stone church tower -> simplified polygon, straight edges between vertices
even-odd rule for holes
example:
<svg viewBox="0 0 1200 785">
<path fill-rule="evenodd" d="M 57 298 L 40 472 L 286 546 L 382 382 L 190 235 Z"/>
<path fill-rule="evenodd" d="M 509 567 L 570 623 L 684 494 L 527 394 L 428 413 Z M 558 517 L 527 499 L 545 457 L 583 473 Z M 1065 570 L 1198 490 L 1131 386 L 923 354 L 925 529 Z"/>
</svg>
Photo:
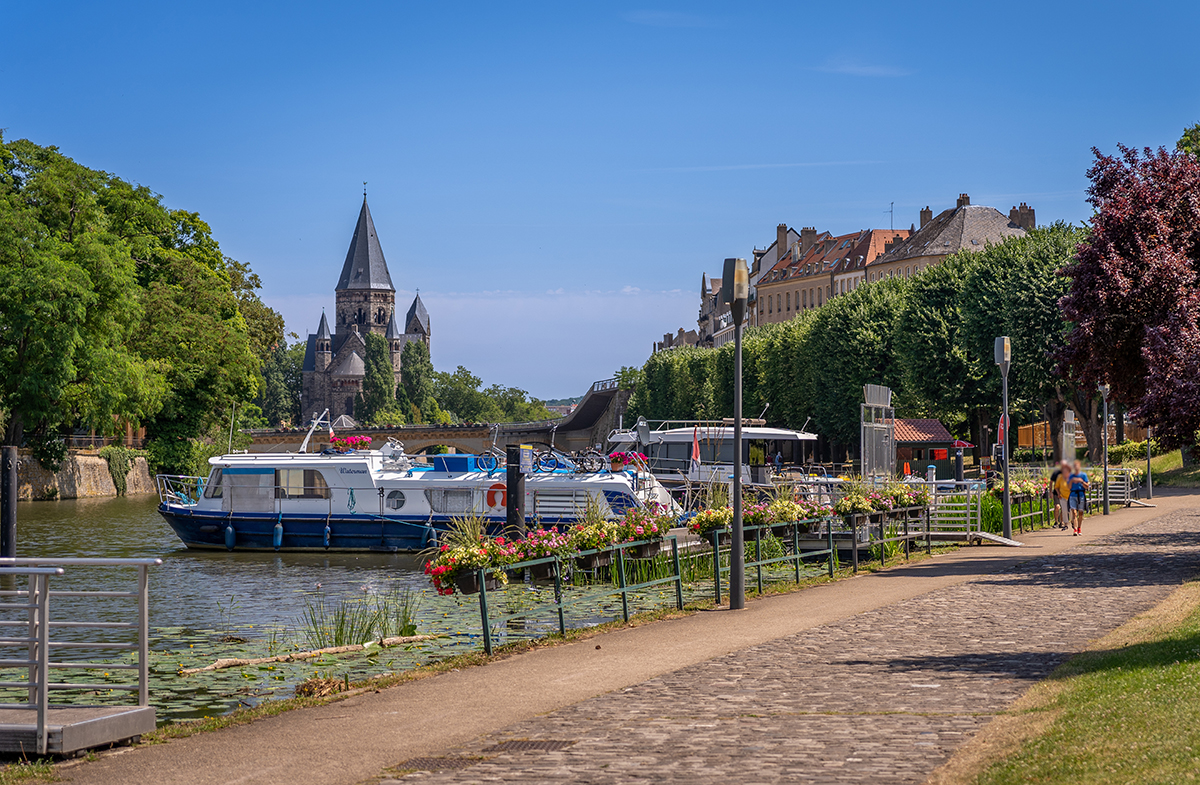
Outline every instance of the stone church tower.
<svg viewBox="0 0 1200 785">
<path fill-rule="evenodd" d="M 400 360 L 404 345 L 411 340 L 422 340 L 428 345 L 430 338 L 429 315 L 418 294 L 404 318 L 402 332 L 395 308 L 395 291 L 365 196 L 335 291 L 335 324 L 332 332 L 323 312 L 317 333 L 309 335 L 302 372 L 302 414 L 307 422 L 329 408 L 331 420 L 343 415 L 354 416 L 354 398 L 361 390 L 365 371 L 366 335 L 373 332 L 384 337 L 388 343 L 395 384 L 401 381 Z"/>
</svg>

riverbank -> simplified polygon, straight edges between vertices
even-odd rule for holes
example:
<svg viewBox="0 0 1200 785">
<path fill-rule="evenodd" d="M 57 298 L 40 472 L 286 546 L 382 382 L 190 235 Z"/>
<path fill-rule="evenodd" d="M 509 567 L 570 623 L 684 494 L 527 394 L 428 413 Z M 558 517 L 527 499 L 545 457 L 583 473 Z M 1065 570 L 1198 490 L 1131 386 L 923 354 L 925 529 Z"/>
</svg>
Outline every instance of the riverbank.
<svg viewBox="0 0 1200 785">
<path fill-rule="evenodd" d="M 23 450 L 18 459 L 18 499 L 22 501 L 40 501 L 111 497 L 119 495 L 107 461 L 96 454 L 74 453 L 67 455 L 58 472 L 51 472 Z M 157 491 L 145 457 L 132 457 L 126 477 L 126 496 L 152 494 Z"/>
<path fill-rule="evenodd" d="M 1088 519 L 1082 539 L 1054 529 L 1025 535 L 1029 548 L 976 547 L 792 593 L 753 600 L 744 612 L 708 611 L 489 661 L 487 667 L 465 668 L 220 731 L 114 753 L 59 772 L 77 783 L 171 782 L 359 783 L 421 756 L 475 757 L 481 768 L 458 773 L 501 781 L 592 778 L 617 779 L 634 764 L 645 777 L 706 782 L 769 774 L 761 765 L 788 762 L 788 771 L 879 772 L 880 755 L 854 754 L 864 744 L 931 770 L 1032 683 L 1097 637 L 1163 598 L 1200 560 L 1200 522 L 1180 512 L 1200 507 L 1198 496 L 1163 496 L 1158 509 L 1134 508 Z M 497 741 L 513 738 L 561 740 L 569 749 L 540 755 L 489 752 Z M 1140 537 L 1111 536 L 1156 519 L 1160 522 Z M 1172 547 L 1173 532 L 1190 526 L 1181 548 Z M 440 771 L 434 781 L 454 781 L 455 771 Z M 914 737 L 926 752 L 913 757 Z"/>
</svg>

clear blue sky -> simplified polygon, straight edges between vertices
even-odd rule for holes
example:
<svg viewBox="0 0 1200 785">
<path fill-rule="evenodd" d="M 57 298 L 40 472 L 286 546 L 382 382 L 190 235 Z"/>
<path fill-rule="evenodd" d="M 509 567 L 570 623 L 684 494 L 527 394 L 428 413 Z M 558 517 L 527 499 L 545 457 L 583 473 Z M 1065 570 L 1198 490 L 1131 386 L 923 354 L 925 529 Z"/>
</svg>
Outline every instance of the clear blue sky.
<svg viewBox="0 0 1200 785">
<path fill-rule="evenodd" d="M 1200 120 L 1195 58 L 1200 3 L 1172 3 L 578 3 L 7 3 L 0 62 L 0 125 L 8 139 L 27 138 L 160 192 L 168 205 L 200 212 L 228 255 L 250 263 L 264 281 L 263 296 L 297 332 L 315 331 L 322 306 L 329 308 L 366 182 L 377 229 L 404 307 L 418 287 L 432 314 L 434 363 L 442 371 L 463 364 L 485 379 L 550 397 L 575 396 L 622 364 L 641 364 L 662 332 L 695 325 L 700 273 L 772 242 L 779 221 L 838 233 L 887 226 L 893 201 L 896 227 L 916 222 L 919 208 L 946 209 L 960 192 L 1003 211 L 1023 200 L 1035 207 L 1039 223 L 1082 220 L 1090 213 L 1083 196 L 1092 147 L 1172 145 L 1184 127 Z"/>
</svg>

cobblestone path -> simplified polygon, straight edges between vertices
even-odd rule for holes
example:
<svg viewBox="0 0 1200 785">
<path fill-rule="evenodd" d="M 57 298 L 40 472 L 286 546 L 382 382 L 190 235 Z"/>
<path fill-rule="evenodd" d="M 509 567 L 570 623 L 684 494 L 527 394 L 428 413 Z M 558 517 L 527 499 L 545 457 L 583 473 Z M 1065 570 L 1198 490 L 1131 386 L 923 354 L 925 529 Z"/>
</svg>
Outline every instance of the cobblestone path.
<svg viewBox="0 0 1200 785">
<path fill-rule="evenodd" d="M 855 617 L 733 653 L 535 718 L 445 753 L 448 758 L 479 758 L 478 762 L 434 760 L 423 765 L 463 765 L 461 769 L 387 773 L 383 782 L 462 783 L 488 782 L 555 783 L 883 783 L 920 782 L 1010 702 L 1086 644 L 1161 601 L 1183 581 L 1200 573 L 1200 509 L 1183 509 L 1103 539 Z M 517 739 L 565 742 L 555 751 L 497 751 L 489 748 Z"/>
</svg>

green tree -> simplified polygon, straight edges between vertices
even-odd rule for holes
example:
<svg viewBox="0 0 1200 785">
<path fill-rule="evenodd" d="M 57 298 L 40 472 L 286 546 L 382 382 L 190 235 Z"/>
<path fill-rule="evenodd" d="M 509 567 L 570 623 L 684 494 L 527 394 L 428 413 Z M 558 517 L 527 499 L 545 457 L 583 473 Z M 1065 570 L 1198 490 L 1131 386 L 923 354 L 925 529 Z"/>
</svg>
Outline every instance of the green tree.
<svg viewBox="0 0 1200 785">
<path fill-rule="evenodd" d="M 1200 124 L 1196 124 L 1185 129 L 1183 134 L 1176 144 L 1176 148 L 1181 152 L 1187 153 L 1196 157 L 1200 157 Z"/>
<path fill-rule="evenodd" d="M 44 447 L 66 429 L 78 426 L 114 433 L 120 418 L 142 423 L 160 409 L 166 392 L 163 363 L 132 350 L 143 311 L 136 286 L 135 259 L 104 210 L 101 195 L 113 178 L 79 165 L 53 148 L 41 147 L 23 139 L 6 144 L 0 136 L 0 407 L 5 413 L 4 443 L 20 445 L 27 440 L 42 456 L 54 457 Z"/>
<path fill-rule="evenodd" d="M 390 348 L 386 339 L 374 333 L 368 333 L 366 337 L 366 347 L 365 370 L 362 392 L 357 396 L 355 407 L 357 418 L 361 423 L 369 425 L 377 424 L 381 417 L 390 423 L 403 416 L 396 405 L 395 392 L 395 375 L 391 360 Z"/>
<path fill-rule="evenodd" d="M 437 422 L 435 412 L 440 412 L 434 396 L 434 370 L 431 362 L 427 345 L 422 341 L 408 341 L 403 348 L 401 356 L 401 377 L 412 415 L 411 422 Z"/>
<path fill-rule="evenodd" d="M 303 361 L 306 347 L 305 342 L 297 341 L 289 346 L 281 340 L 262 367 L 263 385 L 260 392 L 259 403 L 265 418 L 273 425 L 298 425 L 302 423 L 301 402 Z"/>
</svg>

